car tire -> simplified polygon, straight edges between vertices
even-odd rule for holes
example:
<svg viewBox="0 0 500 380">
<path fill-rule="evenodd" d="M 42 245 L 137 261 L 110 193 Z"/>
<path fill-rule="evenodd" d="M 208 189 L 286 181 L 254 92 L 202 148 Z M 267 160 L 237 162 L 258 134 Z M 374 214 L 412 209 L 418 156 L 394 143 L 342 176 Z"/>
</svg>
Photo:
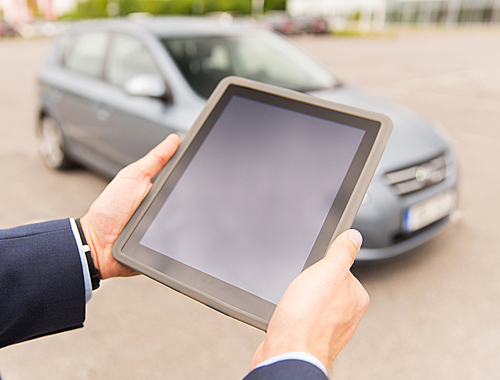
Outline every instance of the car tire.
<svg viewBox="0 0 500 380">
<path fill-rule="evenodd" d="M 46 166 L 52 169 L 65 169 L 70 167 L 72 163 L 68 156 L 65 146 L 65 139 L 61 128 L 55 119 L 50 116 L 44 116 L 40 121 L 38 133 L 38 146 L 39 152 Z"/>
</svg>

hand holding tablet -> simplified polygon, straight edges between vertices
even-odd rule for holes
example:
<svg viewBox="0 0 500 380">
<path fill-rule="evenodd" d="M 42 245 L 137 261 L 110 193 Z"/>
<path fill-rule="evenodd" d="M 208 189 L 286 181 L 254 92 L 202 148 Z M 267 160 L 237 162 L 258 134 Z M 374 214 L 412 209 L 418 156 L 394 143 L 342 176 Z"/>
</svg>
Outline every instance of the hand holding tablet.
<svg viewBox="0 0 500 380">
<path fill-rule="evenodd" d="M 289 284 L 305 269 L 323 257 L 334 237 L 351 225 L 384 149 L 391 129 L 390 120 L 383 116 L 327 102 L 302 94 L 238 78 L 227 78 L 217 87 L 200 116 L 173 157 L 159 175 L 147 197 L 130 220 L 113 247 L 113 255 L 118 261 L 226 314 L 265 330 L 276 306 Z"/>
<path fill-rule="evenodd" d="M 265 361 L 280 355 L 293 352 L 308 353 L 320 360 L 326 369 L 330 368 L 333 361 L 351 338 L 357 326 L 367 310 L 369 303 L 368 294 L 360 283 L 351 273 L 350 269 L 362 243 L 362 236 L 356 230 L 349 230 L 337 237 L 328 250 L 327 256 L 303 272 L 290 284 L 278 305 L 270 321 L 265 339 L 255 352 L 250 366 L 250 370 Z"/>
</svg>

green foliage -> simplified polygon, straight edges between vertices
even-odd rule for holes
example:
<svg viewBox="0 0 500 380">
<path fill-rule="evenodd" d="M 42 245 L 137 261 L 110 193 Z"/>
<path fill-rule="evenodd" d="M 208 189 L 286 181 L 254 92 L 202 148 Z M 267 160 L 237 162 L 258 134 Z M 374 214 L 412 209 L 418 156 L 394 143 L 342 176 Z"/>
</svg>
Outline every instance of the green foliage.
<svg viewBox="0 0 500 380">
<path fill-rule="evenodd" d="M 266 0 L 264 4 L 264 9 L 265 11 L 274 10 L 286 10 L 286 0 Z"/>
<path fill-rule="evenodd" d="M 41 16 L 40 10 L 39 10 L 37 5 L 35 1 L 36 0 L 27 0 L 26 2 L 28 6 L 35 16 L 37 18 Z"/>
<path fill-rule="evenodd" d="M 88 18 L 107 17 L 107 12 L 106 8 L 107 4 L 107 0 L 88 0 L 86 1 L 79 1 L 75 10 L 63 16 L 63 18 Z"/>
<path fill-rule="evenodd" d="M 154 15 L 165 14 L 204 14 L 210 12 L 217 12 L 228 11 L 237 14 L 250 14 L 251 10 L 252 0 L 113 0 L 119 4 L 119 16 L 125 16 L 131 13 L 140 12 L 146 12 Z M 63 16 L 63 18 L 72 19 L 107 17 L 108 15 L 107 11 L 108 1 L 112 2 L 112 0 L 82 0 L 78 2 L 75 10 Z M 265 0 L 264 7 L 265 11 L 278 9 L 283 11 L 286 7 L 286 0 Z"/>
</svg>

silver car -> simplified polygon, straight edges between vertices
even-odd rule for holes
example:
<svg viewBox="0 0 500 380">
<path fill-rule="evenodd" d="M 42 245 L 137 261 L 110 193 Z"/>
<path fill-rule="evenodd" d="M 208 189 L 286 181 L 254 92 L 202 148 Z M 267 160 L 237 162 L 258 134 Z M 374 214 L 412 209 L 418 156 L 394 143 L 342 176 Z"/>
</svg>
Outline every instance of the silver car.
<svg viewBox="0 0 500 380">
<path fill-rule="evenodd" d="M 394 130 L 381 162 L 354 224 L 364 235 L 364 244 L 357 262 L 373 262 L 396 256 L 422 244 L 440 233 L 450 223 L 450 216 L 456 207 L 457 166 L 454 154 L 449 143 L 435 125 L 402 106 L 367 94 L 359 89 L 339 81 L 327 68 L 286 39 L 252 22 L 220 19 L 172 17 L 137 20 L 106 20 L 75 23 L 55 40 L 50 56 L 40 73 L 40 105 L 37 132 L 41 156 L 49 167 L 60 169 L 77 162 L 112 177 L 123 167 L 139 158 L 169 134 L 175 132 L 182 137 L 190 127 L 204 105 L 207 98 L 220 80 L 229 75 L 240 76 L 304 92 L 333 101 L 386 114 L 393 120 Z"/>
</svg>

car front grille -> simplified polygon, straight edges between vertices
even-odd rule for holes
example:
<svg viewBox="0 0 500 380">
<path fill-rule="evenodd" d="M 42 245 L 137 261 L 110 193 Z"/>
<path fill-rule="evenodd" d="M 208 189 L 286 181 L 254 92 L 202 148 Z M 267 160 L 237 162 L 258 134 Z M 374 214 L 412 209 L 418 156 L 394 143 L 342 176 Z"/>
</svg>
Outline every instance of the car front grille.
<svg viewBox="0 0 500 380">
<path fill-rule="evenodd" d="M 446 159 L 443 153 L 439 156 L 427 161 L 416 165 L 392 172 L 386 173 L 385 177 L 388 182 L 393 188 L 397 194 L 403 196 L 434 185 L 444 180 L 446 176 Z"/>
</svg>

